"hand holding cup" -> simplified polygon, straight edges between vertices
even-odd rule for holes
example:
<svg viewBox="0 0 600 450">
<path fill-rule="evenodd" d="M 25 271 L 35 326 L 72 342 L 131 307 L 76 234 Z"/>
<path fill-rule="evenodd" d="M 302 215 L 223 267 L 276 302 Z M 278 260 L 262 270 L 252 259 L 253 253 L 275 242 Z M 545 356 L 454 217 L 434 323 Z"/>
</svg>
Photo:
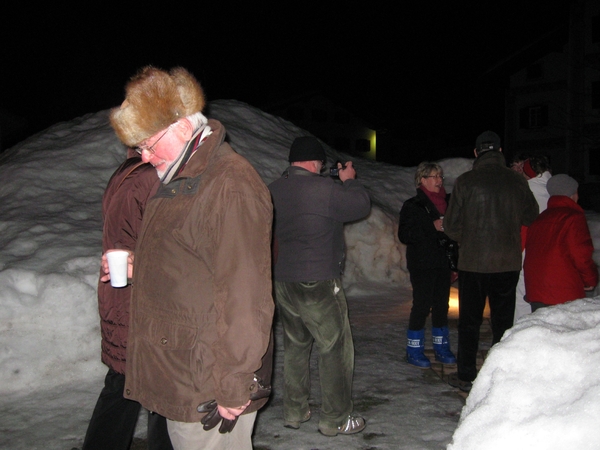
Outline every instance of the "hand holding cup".
<svg viewBox="0 0 600 450">
<path fill-rule="evenodd" d="M 106 275 L 100 278 L 102 282 L 106 282 L 110 281 L 112 287 L 125 287 L 128 283 L 128 279 L 132 278 L 134 254 L 130 251 L 119 249 L 109 249 L 102 257 L 102 269 Z"/>
</svg>

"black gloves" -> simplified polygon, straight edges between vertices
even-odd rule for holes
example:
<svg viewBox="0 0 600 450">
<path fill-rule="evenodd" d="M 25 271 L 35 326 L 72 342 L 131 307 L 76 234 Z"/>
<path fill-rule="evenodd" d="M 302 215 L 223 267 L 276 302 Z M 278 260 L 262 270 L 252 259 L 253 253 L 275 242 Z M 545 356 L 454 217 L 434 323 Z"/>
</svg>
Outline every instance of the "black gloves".
<svg viewBox="0 0 600 450">
<path fill-rule="evenodd" d="M 237 415 L 234 420 L 224 419 L 219 413 L 216 400 L 211 400 L 200 404 L 197 408 L 198 413 L 207 413 L 200 421 L 203 425 L 203 429 L 207 431 L 212 429 L 220 422 L 219 432 L 223 434 L 232 431 L 238 419 Z M 255 375 L 254 381 L 257 385 L 257 390 L 250 395 L 250 400 L 254 401 L 268 397 L 271 392 L 271 385 L 264 386 L 261 379 Z"/>
<path fill-rule="evenodd" d="M 197 409 L 199 413 L 208 413 L 200 420 L 203 425 L 203 429 L 207 431 L 212 429 L 220 422 L 219 432 L 223 434 L 232 431 L 237 421 L 237 417 L 233 420 L 225 419 L 220 415 L 217 407 L 217 403 L 214 399 L 200 404 Z"/>
</svg>

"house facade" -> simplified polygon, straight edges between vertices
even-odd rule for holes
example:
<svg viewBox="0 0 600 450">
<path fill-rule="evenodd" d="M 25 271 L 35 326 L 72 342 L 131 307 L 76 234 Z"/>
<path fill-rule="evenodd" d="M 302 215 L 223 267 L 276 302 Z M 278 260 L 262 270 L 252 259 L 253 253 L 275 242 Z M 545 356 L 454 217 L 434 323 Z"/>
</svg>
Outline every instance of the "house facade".
<svg viewBox="0 0 600 450">
<path fill-rule="evenodd" d="M 554 173 L 568 173 L 581 181 L 592 182 L 600 181 L 600 0 L 578 0 L 573 2 L 570 15 L 565 21 L 564 27 L 553 31 L 512 59 L 513 67 L 506 95 L 505 134 L 505 146 L 513 156 L 518 153 L 546 155 L 549 159 Z"/>
</svg>

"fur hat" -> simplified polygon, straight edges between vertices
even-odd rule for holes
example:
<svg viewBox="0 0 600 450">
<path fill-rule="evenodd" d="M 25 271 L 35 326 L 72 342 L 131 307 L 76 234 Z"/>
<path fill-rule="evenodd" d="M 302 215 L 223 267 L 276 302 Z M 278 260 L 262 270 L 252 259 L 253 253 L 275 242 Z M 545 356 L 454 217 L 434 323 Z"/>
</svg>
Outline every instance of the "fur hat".
<svg viewBox="0 0 600 450">
<path fill-rule="evenodd" d="M 569 197 L 578 192 L 578 183 L 576 180 L 565 174 L 559 174 L 553 176 L 549 179 L 547 183 L 546 188 L 550 196 L 561 195 Z"/>
<path fill-rule="evenodd" d="M 289 162 L 311 161 L 315 160 L 320 161 L 326 161 L 326 156 L 325 151 L 317 138 L 310 136 L 302 136 L 304 137 L 299 137 L 294 140 L 291 146 L 289 154 Z"/>
<path fill-rule="evenodd" d="M 113 108 L 110 114 L 110 122 L 120 140 L 125 144 L 132 147 L 136 146 L 141 142 L 179 120 L 197 112 L 201 112 L 205 105 L 204 93 L 199 83 L 190 72 L 178 66 L 169 72 L 150 66 L 141 69 L 127 84 L 125 90 L 125 99 L 120 107 Z"/>
</svg>

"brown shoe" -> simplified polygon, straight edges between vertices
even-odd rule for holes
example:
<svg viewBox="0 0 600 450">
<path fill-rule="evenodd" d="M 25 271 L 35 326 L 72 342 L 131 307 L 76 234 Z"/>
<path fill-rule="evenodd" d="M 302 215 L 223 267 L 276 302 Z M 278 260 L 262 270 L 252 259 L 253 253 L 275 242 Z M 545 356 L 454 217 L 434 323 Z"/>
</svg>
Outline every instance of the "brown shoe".
<svg viewBox="0 0 600 450">
<path fill-rule="evenodd" d="M 332 428 L 319 425 L 319 430 L 323 435 L 328 436 L 337 436 L 338 434 L 347 435 L 358 433 L 364 430 L 366 426 L 365 420 L 361 416 L 357 416 L 349 415 L 346 421 L 340 426 L 336 428 Z"/>
</svg>

